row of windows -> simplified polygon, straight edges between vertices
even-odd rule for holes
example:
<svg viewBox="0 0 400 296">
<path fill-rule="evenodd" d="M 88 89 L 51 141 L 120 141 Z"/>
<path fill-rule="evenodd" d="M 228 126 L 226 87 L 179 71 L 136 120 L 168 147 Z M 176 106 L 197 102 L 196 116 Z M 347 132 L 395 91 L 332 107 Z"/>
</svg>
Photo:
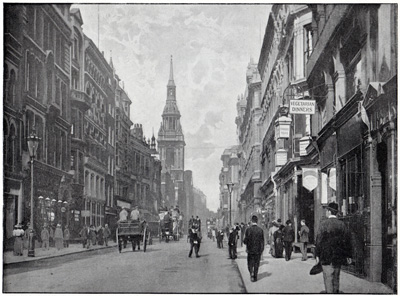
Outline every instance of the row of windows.
<svg viewBox="0 0 400 296">
<path fill-rule="evenodd" d="M 92 173 L 87 170 L 85 170 L 85 178 L 84 195 L 103 200 L 105 200 L 105 189 L 104 178 L 94 173 Z"/>
<path fill-rule="evenodd" d="M 84 222 L 87 226 L 92 225 L 96 227 L 100 226 L 104 226 L 104 204 L 85 199 L 85 211 L 89 211 L 89 217 L 85 216 L 84 221 Z"/>
<path fill-rule="evenodd" d="M 50 50 L 54 53 L 55 57 L 55 61 L 62 69 L 67 70 L 66 59 L 67 43 L 66 39 L 61 32 L 57 30 L 55 24 L 44 14 L 42 10 L 39 6 L 31 5 L 26 6 L 27 11 L 28 23 L 28 35 L 35 40 L 37 44 L 45 50 Z"/>
</svg>

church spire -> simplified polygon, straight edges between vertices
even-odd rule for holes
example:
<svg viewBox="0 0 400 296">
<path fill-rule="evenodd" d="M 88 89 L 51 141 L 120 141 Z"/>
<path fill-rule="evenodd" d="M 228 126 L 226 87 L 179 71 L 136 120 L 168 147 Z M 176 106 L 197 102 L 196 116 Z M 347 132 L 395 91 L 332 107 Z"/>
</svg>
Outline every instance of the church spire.
<svg viewBox="0 0 400 296">
<path fill-rule="evenodd" d="M 170 67 L 170 74 L 168 84 L 167 86 L 175 86 L 173 75 L 173 62 L 172 58 L 173 58 L 171 54 Z"/>
</svg>

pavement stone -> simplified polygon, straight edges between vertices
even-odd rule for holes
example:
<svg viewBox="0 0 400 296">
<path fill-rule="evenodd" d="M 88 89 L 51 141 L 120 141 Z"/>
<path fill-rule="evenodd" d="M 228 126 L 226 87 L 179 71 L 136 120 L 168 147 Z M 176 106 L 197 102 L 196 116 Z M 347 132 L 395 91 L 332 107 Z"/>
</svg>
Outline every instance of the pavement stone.
<svg viewBox="0 0 400 296">
<path fill-rule="evenodd" d="M 24 249 L 22 256 L 14 256 L 13 251 L 8 251 L 3 253 L 3 264 L 5 265 L 24 262 L 34 261 L 41 260 L 54 257 L 83 252 L 91 251 L 106 248 L 116 247 L 118 245 L 112 241 L 107 246 L 103 245 L 103 246 L 99 245 L 91 246 L 88 250 L 87 248 L 83 248 L 82 244 L 70 244 L 68 248 L 64 248 L 58 251 L 55 247 L 52 247 L 48 250 L 44 250 L 41 248 L 35 248 L 35 257 L 28 257 L 28 250 Z"/>
<path fill-rule="evenodd" d="M 247 254 L 245 250 L 245 246 L 238 248 L 238 257 L 236 261 L 247 291 L 247 293 L 309 293 L 314 294 L 325 293 L 322 273 L 315 275 L 309 275 L 309 271 L 316 262 L 311 253 L 308 253 L 309 257 L 307 261 L 301 261 L 302 257 L 301 253 L 292 253 L 291 261 L 287 261 L 283 258 L 274 258 L 269 253 L 269 246 L 265 248 L 260 264 L 257 282 L 251 282 L 249 272 L 247 268 Z M 345 272 L 342 270 L 340 276 L 340 291 L 346 294 L 394 294 L 390 288 L 381 283 L 371 282 L 365 279 L 360 278 Z"/>
</svg>

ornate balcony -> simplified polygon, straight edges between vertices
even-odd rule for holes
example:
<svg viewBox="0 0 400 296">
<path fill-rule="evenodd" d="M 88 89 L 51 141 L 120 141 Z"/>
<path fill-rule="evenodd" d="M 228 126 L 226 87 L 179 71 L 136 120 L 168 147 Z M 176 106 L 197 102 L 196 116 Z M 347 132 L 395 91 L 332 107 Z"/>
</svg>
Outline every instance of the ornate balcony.
<svg viewBox="0 0 400 296">
<path fill-rule="evenodd" d="M 84 92 L 77 90 L 71 90 L 71 100 L 72 106 L 76 107 L 80 110 L 84 112 L 88 110 L 91 106 L 91 104 L 90 97 Z"/>
</svg>

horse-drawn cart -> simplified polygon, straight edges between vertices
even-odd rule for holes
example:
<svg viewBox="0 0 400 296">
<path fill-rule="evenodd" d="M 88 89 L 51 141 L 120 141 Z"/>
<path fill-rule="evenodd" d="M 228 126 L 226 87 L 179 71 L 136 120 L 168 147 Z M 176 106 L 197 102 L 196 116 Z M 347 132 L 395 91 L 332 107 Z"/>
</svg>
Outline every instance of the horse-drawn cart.
<svg viewBox="0 0 400 296">
<path fill-rule="evenodd" d="M 140 250 L 140 242 L 143 241 L 143 251 L 146 252 L 146 248 L 150 238 L 150 231 L 148 231 L 146 223 L 135 220 L 129 220 L 127 221 L 119 222 L 117 227 L 116 236 L 118 244 L 118 249 L 121 254 L 123 245 L 126 246 L 127 242 L 131 242 L 132 246 L 132 251 L 135 251 L 137 245 Z"/>
</svg>

